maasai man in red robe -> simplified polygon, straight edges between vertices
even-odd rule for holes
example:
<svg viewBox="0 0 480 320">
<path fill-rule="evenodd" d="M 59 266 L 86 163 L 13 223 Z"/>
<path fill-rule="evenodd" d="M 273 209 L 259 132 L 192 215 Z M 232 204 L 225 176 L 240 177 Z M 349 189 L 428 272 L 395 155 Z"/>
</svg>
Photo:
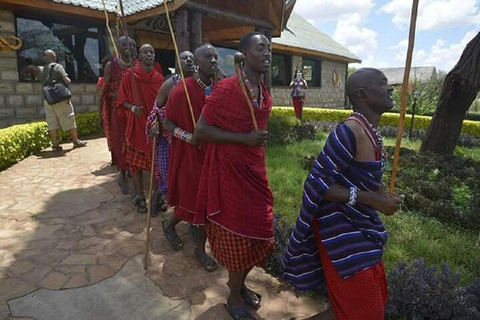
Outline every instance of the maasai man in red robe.
<svg viewBox="0 0 480 320">
<path fill-rule="evenodd" d="M 212 93 L 207 99 L 194 134 L 194 140 L 211 142 L 201 148 L 207 149 L 198 192 L 195 223 L 205 223 L 209 242 L 214 256 L 229 272 L 230 295 L 226 307 L 234 319 L 255 319 L 245 306 L 260 308 L 261 296 L 245 286 L 245 278 L 254 266 L 264 264 L 274 249 L 273 216 L 273 196 L 268 184 L 265 160 L 266 123 L 272 109 L 272 99 L 264 85 L 260 80 L 262 75 L 269 70 L 271 61 L 271 44 L 265 36 L 259 33 L 249 33 L 240 40 L 240 49 L 245 56 L 242 81 L 250 97 L 259 129 L 255 131 L 246 98 L 242 92 L 237 76 L 224 79 L 216 85 Z"/>
<path fill-rule="evenodd" d="M 205 154 L 204 149 L 197 146 L 192 138 L 192 134 L 194 130 L 194 124 L 198 119 L 203 108 L 206 96 L 210 94 L 214 82 L 212 78 L 216 75 L 218 55 L 214 47 L 208 43 L 196 49 L 194 56 L 198 69 L 194 76 L 183 80 L 186 85 L 192 105 L 194 120 L 192 118 L 183 83 L 178 84 L 171 93 L 166 106 L 166 122 L 174 123 L 173 137 L 169 157 L 168 180 L 168 193 L 167 198 L 169 205 L 175 206 L 175 212 L 172 218 L 163 222 L 163 228 L 167 239 L 174 249 L 179 250 L 184 246 L 174 227 L 182 220 L 192 223 L 194 219 L 198 185 Z M 196 257 L 207 271 L 214 271 L 217 266 L 216 262 L 205 253 L 206 235 L 204 227 L 199 227 L 197 247 L 195 251 Z"/>
<path fill-rule="evenodd" d="M 174 74 L 164 82 L 159 91 L 153 109 L 148 118 L 147 123 L 147 133 L 151 136 L 157 136 L 157 160 L 155 164 L 155 178 L 158 184 L 158 188 L 154 194 L 152 208 L 154 215 L 158 211 L 166 211 L 167 207 L 166 203 L 168 168 L 168 162 L 171 138 L 170 132 L 164 127 L 165 113 L 165 105 L 171 92 L 182 80 L 181 73 Z M 176 66 L 178 71 L 181 67 L 184 77 L 191 77 L 195 71 L 194 56 L 190 51 L 185 51 L 180 54 L 180 66 Z M 176 125 L 172 124 L 170 131 L 174 131 Z"/>
<path fill-rule="evenodd" d="M 139 213 L 147 213 L 147 209 L 143 186 L 143 175 L 142 170 L 151 171 L 152 144 L 148 141 L 146 133 L 146 125 L 147 119 L 153 107 L 158 91 L 163 83 L 164 78 L 153 67 L 155 52 L 153 48 L 150 44 L 144 44 L 139 51 L 139 57 L 140 63 L 136 64 L 133 71 L 133 77 L 131 69 L 126 72 L 123 78 L 119 91 L 117 104 L 124 106 L 128 110 L 127 115 L 126 142 L 127 160 L 130 172 L 135 182 L 135 189 L 136 193 L 133 199 Z"/>
<path fill-rule="evenodd" d="M 117 105 L 118 90 L 120 86 L 122 78 L 125 72 L 131 66 L 130 59 L 136 58 L 136 44 L 134 40 L 126 37 L 120 37 L 119 41 L 120 53 L 120 58 L 113 57 L 105 66 L 104 73 L 103 104 L 102 117 L 105 124 L 108 118 L 110 144 L 110 148 L 112 159 L 112 164 L 117 166 L 119 171 L 119 175 L 117 183 L 124 194 L 128 194 L 131 192 L 127 182 L 127 177 L 128 165 L 126 161 L 125 141 L 126 119 L 126 111 L 124 107 Z"/>
</svg>

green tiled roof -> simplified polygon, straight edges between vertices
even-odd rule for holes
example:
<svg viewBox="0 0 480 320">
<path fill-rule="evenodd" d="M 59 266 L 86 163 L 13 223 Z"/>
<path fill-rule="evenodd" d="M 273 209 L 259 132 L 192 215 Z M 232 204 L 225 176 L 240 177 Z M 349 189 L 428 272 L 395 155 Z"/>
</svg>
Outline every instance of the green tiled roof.
<svg viewBox="0 0 480 320">
<path fill-rule="evenodd" d="M 280 38 L 274 38 L 273 43 L 292 47 L 325 53 L 349 59 L 352 62 L 360 62 L 360 59 L 344 47 L 322 32 L 314 26 L 294 12 L 291 15 L 286 27 L 282 33 Z"/>
<path fill-rule="evenodd" d="M 120 2 L 117 0 L 55 0 L 51 0 L 54 2 L 79 6 L 96 10 L 104 10 L 104 3 L 107 11 L 112 12 L 121 12 L 118 3 Z M 130 15 L 146 10 L 151 9 L 158 6 L 163 4 L 164 0 L 122 0 L 125 15 Z"/>
</svg>

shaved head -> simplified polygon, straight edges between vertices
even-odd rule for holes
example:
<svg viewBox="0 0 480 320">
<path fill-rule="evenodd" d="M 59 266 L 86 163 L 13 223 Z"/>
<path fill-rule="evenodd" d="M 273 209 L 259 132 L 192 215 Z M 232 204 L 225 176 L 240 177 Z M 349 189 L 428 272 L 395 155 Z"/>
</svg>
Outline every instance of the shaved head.
<svg viewBox="0 0 480 320">
<path fill-rule="evenodd" d="M 353 109 L 356 110 L 359 108 L 363 109 L 366 107 L 373 109 L 381 113 L 391 109 L 393 106 L 393 102 L 391 98 L 392 89 L 388 84 L 388 80 L 384 74 L 384 73 L 377 69 L 371 68 L 362 68 L 351 75 L 346 82 L 346 91 L 349 99 L 353 105 Z"/>
<path fill-rule="evenodd" d="M 194 56 L 197 57 L 201 55 L 207 50 L 211 48 L 216 49 L 210 43 L 206 43 L 196 49 L 194 52 Z"/>
<path fill-rule="evenodd" d="M 241 39 L 239 43 L 239 51 L 242 52 L 243 52 L 249 48 L 252 44 L 252 39 L 255 37 L 260 36 L 264 36 L 262 33 L 258 32 L 251 32 L 246 34 L 241 38 Z"/>
<path fill-rule="evenodd" d="M 217 71 L 218 58 L 218 54 L 214 46 L 208 43 L 206 43 L 196 49 L 194 53 L 195 61 L 198 67 L 198 71 L 202 77 L 207 78 L 213 78 Z"/>
<path fill-rule="evenodd" d="M 44 55 L 45 53 L 45 60 L 47 63 L 54 62 L 57 60 L 56 53 L 52 50 L 48 50 L 50 49 L 46 50 L 45 49 Z"/>
<path fill-rule="evenodd" d="M 146 48 L 148 48 L 153 50 L 153 46 L 149 44 L 145 44 L 141 46 L 139 50 L 139 52 L 140 52 Z"/>
</svg>

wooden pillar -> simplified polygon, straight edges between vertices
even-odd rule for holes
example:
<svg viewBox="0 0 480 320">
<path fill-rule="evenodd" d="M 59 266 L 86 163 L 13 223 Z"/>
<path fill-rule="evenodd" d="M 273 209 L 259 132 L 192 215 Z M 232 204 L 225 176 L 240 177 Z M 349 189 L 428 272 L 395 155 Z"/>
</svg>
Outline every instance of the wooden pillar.
<svg viewBox="0 0 480 320">
<path fill-rule="evenodd" d="M 265 84 L 269 91 L 270 92 L 271 91 L 272 79 L 272 66 L 271 64 L 269 70 L 264 76 L 264 80 Z M 256 28 L 256 31 L 261 33 L 265 35 L 271 44 L 272 42 L 272 30 L 270 29 L 259 27 L 260 28 Z M 273 59 L 270 61 L 273 62 Z"/>
<path fill-rule="evenodd" d="M 189 14 L 190 20 L 189 18 L 190 24 L 190 49 L 193 53 L 195 51 L 194 50 L 202 45 L 202 14 L 198 12 L 194 12 L 190 11 Z"/>
<path fill-rule="evenodd" d="M 189 49 L 189 36 L 188 11 L 184 9 L 179 9 L 175 11 L 175 32 L 178 48 L 180 53 L 181 52 Z"/>
</svg>

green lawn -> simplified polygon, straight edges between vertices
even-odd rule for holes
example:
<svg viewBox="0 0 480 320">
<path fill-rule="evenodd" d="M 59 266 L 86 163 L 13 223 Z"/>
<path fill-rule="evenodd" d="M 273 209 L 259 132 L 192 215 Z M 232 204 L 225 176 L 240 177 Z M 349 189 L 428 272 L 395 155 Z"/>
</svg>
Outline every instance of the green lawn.
<svg viewBox="0 0 480 320">
<path fill-rule="evenodd" d="M 394 267 L 399 263 L 410 261 L 418 257 L 424 257 L 428 264 L 440 265 L 445 262 L 454 270 L 461 274 L 461 284 L 468 284 L 480 276 L 480 231 L 470 232 L 461 231 L 414 212 L 405 212 L 401 211 L 392 217 L 382 217 L 390 236 L 384 258 L 387 269 Z M 316 141 L 304 141 L 284 146 L 268 146 L 267 151 L 267 164 L 270 183 L 275 196 L 275 214 L 281 214 L 284 219 L 294 223 L 299 211 L 303 189 L 303 183 L 308 172 L 302 166 L 302 157 L 312 155 L 317 156 L 325 142 L 326 133 L 318 133 Z M 459 148 L 461 153 L 480 161 L 480 149 L 470 148 Z M 404 140 L 402 147 L 418 150 L 421 142 Z M 395 139 L 385 139 L 386 145 L 395 145 Z"/>
</svg>

